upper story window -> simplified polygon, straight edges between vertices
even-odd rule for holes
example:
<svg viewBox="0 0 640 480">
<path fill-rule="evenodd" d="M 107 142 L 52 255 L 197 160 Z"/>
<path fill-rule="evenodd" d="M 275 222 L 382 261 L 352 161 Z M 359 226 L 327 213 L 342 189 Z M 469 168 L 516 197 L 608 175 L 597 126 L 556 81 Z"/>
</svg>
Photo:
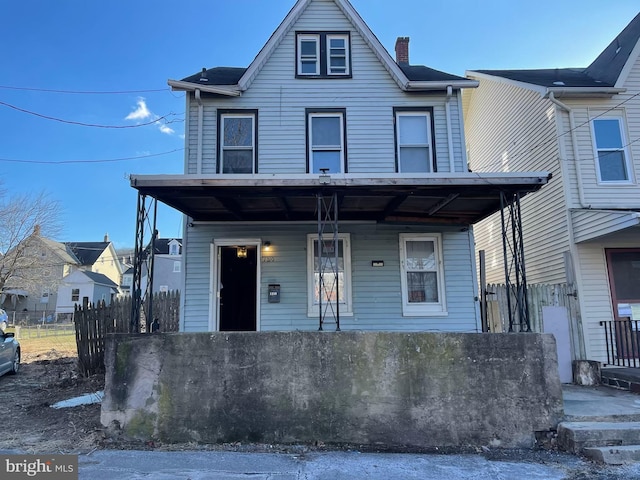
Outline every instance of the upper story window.
<svg viewBox="0 0 640 480">
<path fill-rule="evenodd" d="M 174 261 L 173 266 L 173 272 L 176 273 L 180 273 L 181 271 L 181 262 L 179 261 Z"/>
<path fill-rule="evenodd" d="M 628 183 L 630 180 L 630 174 L 629 155 L 626 146 L 622 119 L 618 117 L 603 117 L 592 120 L 594 141 L 596 153 L 598 176 L 599 181 L 604 182 L 615 182 Z"/>
<path fill-rule="evenodd" d="M 428 173 L 436 171 L 434 158 L 433 127 L 432 118 L 433 110 L 429 109 L 411 110 L 395 109 L 395 127 L 397 171 L 401 173 Z"/>
<path fill-rule="evenodd" d="M 346 32 L 297 32 L 296 37 L 296 77 L 351 77 L 350 60 L 350 34 Z"/>
<path fill-rule="evenodd" d="M 319 111 L 307 110 L 307 132 L 308 154 L 308 171 L 312 173 L 345 173 L 347 169 L 345 163 L 346 153 L 345 136 L 345 109 L 338 110 L 323 110 Z"/>
<path fill-rule="evenodd" d="M 219 129 L 218 134 L 218 172 L 232 174 L 251 174 L 257 172 L 257 110 L 237 110 L 235 111 L 218 111 L 218 118 Z"/>
</svg>

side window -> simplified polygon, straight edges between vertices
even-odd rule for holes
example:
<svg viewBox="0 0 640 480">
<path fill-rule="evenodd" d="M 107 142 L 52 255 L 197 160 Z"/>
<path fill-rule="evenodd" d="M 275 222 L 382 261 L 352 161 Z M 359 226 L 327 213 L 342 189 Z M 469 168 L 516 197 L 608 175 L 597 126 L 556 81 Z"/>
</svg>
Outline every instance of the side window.
<svg viewBox="0 0 640 480">
<path fill-rule="evenodd" d="M 173 266 L 173 272 L 176 273 L 180 273 L 181 271 L 181 262 L 179 261 L 174 261 Z"/>
<path fill-rule="evenodd" d="M 316 112 L 307 110 L 308 172 L 313 173 L 320 173 L 324 170 L 328 173 L 346 173 L 347 169 L 345 163 L 346 154 L 345 137 L 345 110 Z"/>
<path fill-rule="evenodd" d="M 327 49 L 327 75 L 347 75 L 350 73 L 349 64 L 349 35 L 339 34 L 341 35 L 326 35 Z"/>
<path fill-rule="evenodd" d="M 441 240 L 441 236 L 436 234 L 400 234 L 401 283 L 403 310 L 403 316 L 441 315 L 446 314 L 446 308 Z"/>
<path fill-rule="evenodd" d="M 218 172 L 230 174 L 251 174 L 257 172 L 256 161 L 257 130 L 256 125 L 257 111 L 228 111 L 226 112 L 218 112 L 219 127 L 218 136 Z"/>
<path fill-rule="evenodd" d="M 339 234 L 338 243 L 338 252 L 335 252 L 335 246 L 333 238 L 329 239 L 324 238 L 321 246 L 317 235 L 311 234 L 308 237 L 307 253 L 308 283 L 308 316 L 314 316 L 319 314 L 319 307 L 321 303 L 323 308 L 335 309 L 336 300 L 340 305 L 340 313 L 352 314 L 351 281 L 351 267 L 350 234 Z"/>
<path fill-rule="evenodd" d="M 395 128 L 397 169 L 398 173 L 430 173 L 436 171 L 434 159 L 432 114 L 431 110 L 419 111 L 406 111 L 398 109 L 395 112 Z"/>
<path fill-rule="evenodd" d="M 594 142 L 596 153 L 598 177 L 599 181 L 604 182 L 621 182 L 628 183 L 630 180 L 630 173 L 629 156 L 627 152 L 622 120 L 621 118 L 609 118 L 605 117 L 592 120 Z"/>
<path fill-rule="evenodd" d="M 72 289 L 71 292 L 71 301 L 76 302 L 80 301 L 79 300 L 79 296 L 80 290 L 78 289 Z"/>
</svg>

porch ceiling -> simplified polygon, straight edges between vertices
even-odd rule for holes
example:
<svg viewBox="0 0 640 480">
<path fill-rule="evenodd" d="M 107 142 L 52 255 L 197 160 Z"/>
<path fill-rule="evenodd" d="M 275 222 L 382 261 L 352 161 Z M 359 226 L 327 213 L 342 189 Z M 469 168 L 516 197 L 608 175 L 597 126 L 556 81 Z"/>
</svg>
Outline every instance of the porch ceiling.
<svg viewBox="0 0 640 480">
<path fill-rule="evenodd" d="M 546 171 L 522 174 L 469 173 L 452 175 L 440 174 L 408 178 L 396 177 L 344 175 L 337 176 L 301 175 L 296 178 L 267 175 L 236 176 L 226 175 L 144 175 L 131 177 L 131 186 L 142 194 L 155 198 L 197 221 L 317 221 L 317 194 L 329 195 L 338 194 L 339 221 L 412 222 L 442 224 L 473 224 L 500 209 L 500 192 L 528 194 L 541 188 L 551 177 Z"/>
</svg>

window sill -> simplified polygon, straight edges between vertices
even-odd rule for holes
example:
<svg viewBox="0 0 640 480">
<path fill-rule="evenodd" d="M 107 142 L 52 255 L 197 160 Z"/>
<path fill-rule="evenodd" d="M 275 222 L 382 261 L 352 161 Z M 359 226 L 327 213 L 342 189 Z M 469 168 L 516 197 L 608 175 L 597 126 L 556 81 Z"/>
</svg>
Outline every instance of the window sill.
<svg viewBox="0 0 640 480">
<path fill-rule="evenodd" d="M 403 310 L 402 317 L 444 317 L 448 316 L 448 311 L 435 311 L 431 310 L 427 311 L 409 311 Z"/>
</svg>

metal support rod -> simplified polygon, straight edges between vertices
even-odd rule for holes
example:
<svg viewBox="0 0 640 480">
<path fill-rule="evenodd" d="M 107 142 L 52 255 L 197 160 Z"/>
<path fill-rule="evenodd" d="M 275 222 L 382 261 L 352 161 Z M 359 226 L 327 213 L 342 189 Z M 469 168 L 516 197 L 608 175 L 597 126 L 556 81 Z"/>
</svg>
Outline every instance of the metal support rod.
<svg viewBox="0 0 640 480">
<path fill-rule="evenodd" d="M 329 314 L 333 315 L 333 320 L 336 325 L 336 331 L 340 331 L 339 316 L 340 291 L 339 284 L 339 261 L 340 257 L 338 227 L 338 197 L 336 193 L 332 193 L 329 201 L 321 192 L 317 194 L 318 226 L 318 248 L 317 252 L 318 272 L 318 288 L 319 328 L 321 332 Z M 333 255 L 324 255 L 329 252 L 333 247 Z M 331 231 L 331 240 L 325 240 Z M 326 280 L 328 275 L 331 279 L 330 284 Z M 331 301 L 335 298 L 335 302 Z"/>
</svg>

